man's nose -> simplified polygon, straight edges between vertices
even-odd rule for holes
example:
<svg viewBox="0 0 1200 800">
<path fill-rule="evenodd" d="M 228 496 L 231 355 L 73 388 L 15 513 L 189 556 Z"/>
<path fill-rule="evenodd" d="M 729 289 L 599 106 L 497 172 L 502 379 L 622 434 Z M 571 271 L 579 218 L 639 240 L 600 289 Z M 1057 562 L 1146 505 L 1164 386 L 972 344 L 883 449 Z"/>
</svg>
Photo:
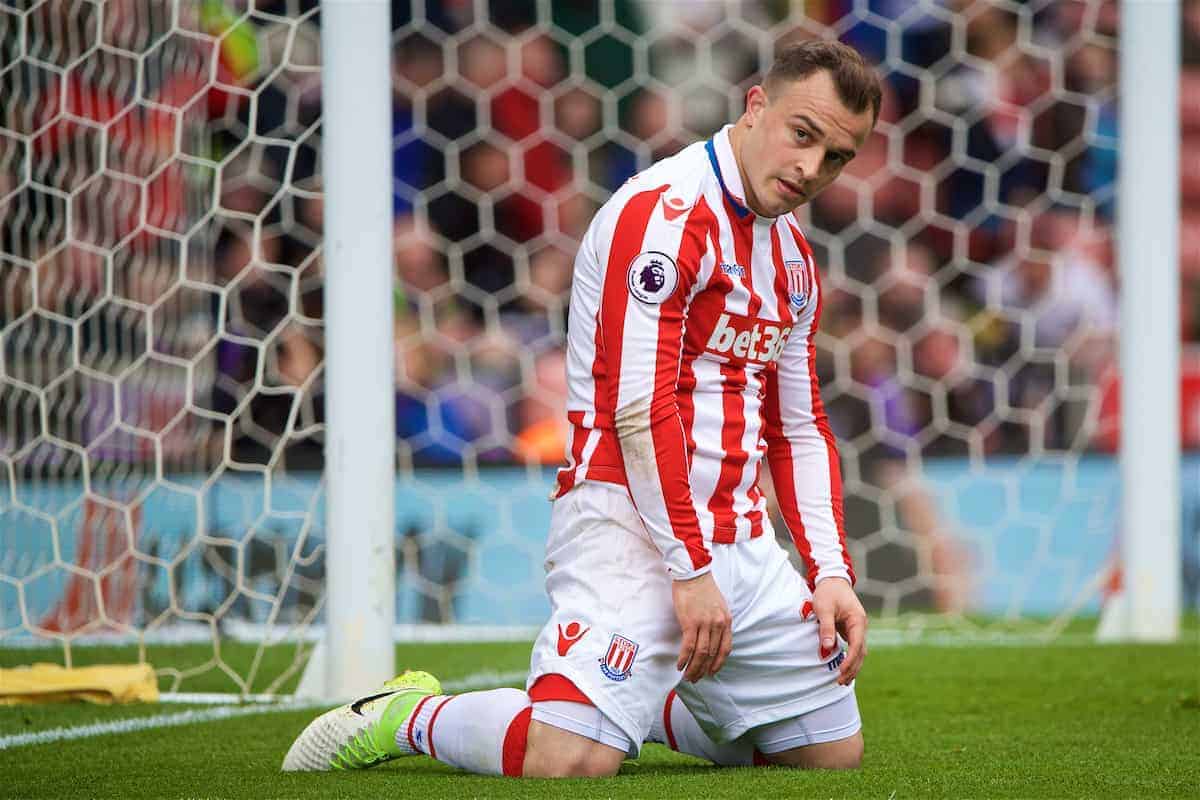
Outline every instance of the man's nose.
<svg viewBox="0 0 1200 800">
<path fill-rule="evenodd" d="M 822 147 L 811 147 L 804 149 L 795 164 L 795 168 L 802 178 L 810 178 L 815 176 L 819 172 L 821 164 L 825 155 L 825 149 Z"/>
</svg>

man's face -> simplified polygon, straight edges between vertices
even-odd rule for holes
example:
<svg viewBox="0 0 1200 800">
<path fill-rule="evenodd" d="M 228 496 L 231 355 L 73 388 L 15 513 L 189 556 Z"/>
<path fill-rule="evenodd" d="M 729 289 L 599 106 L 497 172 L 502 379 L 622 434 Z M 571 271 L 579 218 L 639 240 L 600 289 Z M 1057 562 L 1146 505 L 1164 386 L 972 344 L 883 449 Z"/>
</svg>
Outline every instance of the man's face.
<svg viewBox="0 0 1200 800">
<path fill-rule="evenodd" d="M 752 88 L 747 96 L 747 109 L 743 119 L 746 129 L 740 148 L 747 203 L 757 214 L 773 217 L 782 215 L 811 200 L 834 180 L 867 139 L 873 126 L 871 109 L 855 114 L 844 105 L 828 72 L 820 70 L 800 80 L 779 82 L 768 96 L 761 86 Z"/>
</svg>

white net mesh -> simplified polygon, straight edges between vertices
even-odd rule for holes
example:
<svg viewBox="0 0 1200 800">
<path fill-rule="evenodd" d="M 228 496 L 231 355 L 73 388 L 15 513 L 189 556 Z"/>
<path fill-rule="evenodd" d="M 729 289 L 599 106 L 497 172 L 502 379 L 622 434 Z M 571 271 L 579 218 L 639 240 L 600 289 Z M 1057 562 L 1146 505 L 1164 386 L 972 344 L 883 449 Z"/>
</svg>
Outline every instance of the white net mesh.
<svg viewBox="0 0 1200 800">
<path fill-rule="evenodd" d="M 220 668 L 244 691 L 255 678 L 256 661 L 232 665 L 221 655 L 222 626 L 231 619 L 294 622 L 311 618 L 322 589 L 309 532 L 316 519 L 309 485 L 287 496 L 285 460 L 319 468 L 319 416 L 310 378 L 320 342 L 315 254 L 320 234 L 305 228 L 304 207 L 315 200 L 319 66 L 314 13 L 253 13 L 219 2 L 175 3 L 152 0 L 80 1 L 0 3 L 0 205 L 0 286 L 3 290 L 0 384 L 0 538 L 0 636 L 17 643 L 28 636 L 61 641 L 70 660 L 72 643 L 88 637 L 120 635 L 144 642 L 181 634 L 211 644 L 190 668 L 171 670 L 178 679 Z"/>
<path fill-rule="evenodd" d="M 731 121 L 778 44 L 803 36 L 840 36 L 879 63 L 887 94 L 878 130 L 839 183 L 800 214 L 826 272 L 827 310 L 818 343 L 825 401 L 841 442 L 849 529 L 863 597 L 882 621 L 986 630 L 1095 608 L 1092 580 L 1113 548 L 1117 478 L 1110 451 L 1116 295 L 1110 232 L 1115 180 L 1116 5 L 1098 2 L 812 2 L 803 10 L 778 2 L 411 2 L 393 2 L 398 480 L 399 619 L 407 621 L 537 625 L 547 612 L 539 579 L 549 468 L 561 459 L 564 433 L 562 351 L 572 252 L 594 209 L 632 172 Z M 241 691 L 282 686 L 304 653 L 264 666 L 262 644 L 240 662 L 221 644 L 232 636 L 286 633 L 319 618 L 322 592 L 322 370 L 319 10 L 308 0 L 4 0 L 0 14 L 0 640 L 72 642 L 114 632 L 144 644 L 191 633 L 206 649 L 176 680 L 219 670 Z"/>
</svg>

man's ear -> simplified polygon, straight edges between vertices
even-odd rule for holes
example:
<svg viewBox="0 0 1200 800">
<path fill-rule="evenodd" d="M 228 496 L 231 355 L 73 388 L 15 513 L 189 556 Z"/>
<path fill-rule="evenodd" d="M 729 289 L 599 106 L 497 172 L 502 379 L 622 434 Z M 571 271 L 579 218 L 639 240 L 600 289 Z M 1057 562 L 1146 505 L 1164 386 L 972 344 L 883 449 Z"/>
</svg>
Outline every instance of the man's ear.
<svg viewBox="0 0 1200 800">
<path fill-rule="evenodd" d="M 746 113 L 748 124 L 751 127 L 759 121 L 766 108 L 768 98 L 762 85 L 754 85 L 747 91 L 746 100 Z"/>
</svg>

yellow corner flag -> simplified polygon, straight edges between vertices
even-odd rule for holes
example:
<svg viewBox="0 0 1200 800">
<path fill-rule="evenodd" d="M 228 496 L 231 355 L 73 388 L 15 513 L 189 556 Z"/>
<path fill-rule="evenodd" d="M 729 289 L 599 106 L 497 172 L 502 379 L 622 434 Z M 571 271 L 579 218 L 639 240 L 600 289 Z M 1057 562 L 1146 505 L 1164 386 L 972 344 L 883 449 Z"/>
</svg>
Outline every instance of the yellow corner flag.
<svg viewBox="0 0 1200 800">
<path fill-rule="evenodd" d="M 38 663 L 33 665 L 0 670 L 0 705 L 35 704 L 82 700 L 99 704 L 138 702 L 155 702 L 159 699 L 156 676 L 150 664 L 116 665 L 103 665 L 73 668 L 65 668 L 56 664 Z"/>
</svg>

